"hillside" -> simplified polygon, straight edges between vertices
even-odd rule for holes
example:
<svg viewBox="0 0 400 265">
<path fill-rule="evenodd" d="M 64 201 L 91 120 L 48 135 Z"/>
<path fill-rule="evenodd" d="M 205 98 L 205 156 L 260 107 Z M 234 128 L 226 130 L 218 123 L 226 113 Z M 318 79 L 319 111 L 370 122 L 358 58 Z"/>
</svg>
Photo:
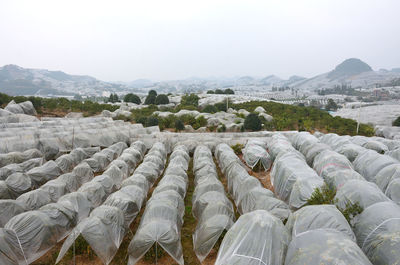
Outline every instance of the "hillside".
<svg viewBox="0 0 400 265">
<path fill-rule="evenodd" d="M 104 82 L 90 76 L 78 75 L 70 75 L 60 71 L 51 71 L 44 69 L 31 69 L 20 67 L 16 65 L 7 65 L 0 68 L 0 92 L 12 95 L 72 95 L 77 94 L 100 95 L 104 91 L 117 91 L 125 87 L 122 85 Z"/>
</svg>

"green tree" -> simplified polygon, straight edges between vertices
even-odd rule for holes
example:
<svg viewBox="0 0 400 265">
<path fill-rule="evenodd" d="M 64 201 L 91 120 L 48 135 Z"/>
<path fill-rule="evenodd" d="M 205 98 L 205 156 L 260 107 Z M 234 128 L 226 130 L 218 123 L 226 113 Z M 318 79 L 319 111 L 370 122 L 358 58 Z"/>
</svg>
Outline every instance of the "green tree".
<svg viewBox="0 0 400 265">
<path fill-rule="evenodd" d="M 202 110 L 202 112 L 209 113 L 214 113 L 218 112 L 218 109 L 213 105 L 206 105 Z"/>
<path fill-rule="evenodd" d="M 251 113 L 246 118 L 244 122 L 244 128 L 248 130 L 254 131 L 258 131 L 262 129 L 261 121 L 259 118 L 257 114 Z"/>
<path fill-rule="evenodd" d="M 124 101 L 125 102 L 129 102 L 137 104 L 141 104 L 141 100 L 140 100 L 139 96 L 135 95 L 137 94 L 130 93 L 126 95 L 125 94 Z"/>
<path fill-rule="evenodd" d="M 400 116 L 397 118 L 395 118 L 397 119 L 393 121 L 392 124 L 393 126 L 397 126 L 400 127 Z"/>
<path fill-rule="evenodd" d="M 191 95 L 186 94 L 182 96 L 181 101 L 181 105 L 186 106 L 193 106 L 197 107 L 198 106 L 199 98 L 196 94 L 189 94 Z"/>
<path fill-rule="evenodd" d="M 223 93 L 225 92 L 220 89 L 216 89 L 215 92 L 215 94 L 225 94 Z"/>
<path fill-rule="evenodd" d="M 216 93 L 212 90 L 208 90 L 207 93 L 208 94 L 214 94 Z"/>
<path fill-rule="evenodd" d="M 333 99 L 328 99 L 328 102 L 325 107 L 326 110 L 331 111 L 331 110 L 336 111 L 338 109 L 338 105 L 335 103 Z"/>
<path fill-rule="evenodd" d="M 169 100 L 167 95 L 163 94 L 159 94 L 159 96 L 158 94 L 155 100 L 155 104 L 158 105 L 165 104 L 169 104 Z"/>
<path fill-rule="evenodd" d="M 117 94 L 111 94 L 108 99 L 108 102 L 115 103 L 115 102 L 119 102 L 119 98 Z"/>
<path fill-rule="evenodd" d="M 224 94 L 235 94 L 233 90 L 228 88 L 229 89 L 225 89 L 224 91 Z"/>
<path fill-rule="evenodd" d="M 155 104 L 156 96 L 152 94 L 150 94 L 146 97 L 145 102 L 145 104 L 148 105 Z"/>
<path fill-rule="evenodd" d="M 145 122 L 146 127 L 153 126 L 157 126 L 159 123 L 158 119 L 156 117 L 152 116 L 148 117 L 146 120 L 146 124 Z"/>
<path fill-rule="evenodd" d="M 184 123 L 180 120 L 179 119 L 175 121 L 175 127 L 176 131 L 181 131 L 185 129 L 185 127 Z"/>
<path fill-rule="evenodd" d="M 152 95 L 157 96 L 157 92 L 154 90 L 150 90 L 148 93 L 148 95 Z"/>
</svg>

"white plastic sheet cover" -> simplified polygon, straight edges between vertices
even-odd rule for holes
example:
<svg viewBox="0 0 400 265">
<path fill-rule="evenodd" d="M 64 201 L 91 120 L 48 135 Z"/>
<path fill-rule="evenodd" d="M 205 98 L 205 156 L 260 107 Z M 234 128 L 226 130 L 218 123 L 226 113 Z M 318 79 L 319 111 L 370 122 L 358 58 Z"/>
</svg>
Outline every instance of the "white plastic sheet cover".
<svg viewBox="0 0 400 265">
<path fill-rule="evenodd" d="M 58 263 L 66 253 L 80 234 L 81 234 L 104 264 L 108 265 L 111 261 L 118 249 L 123 239 L 126 230 L 123 212 L 117 207 L 103 205 L 93 210 L 89 217 L 84 220 L 75 228 L 72 231 L 64 243 L 57 258 L 56 263 Z"/>
<path fill-rule="evenodd" d="M 364 253 L 354 241 L 344 234 L 336 230 L 324 229 L 317 229 L 301 233 L 290 242 L 284 265 L 318 265 L 322 264 L 327 265 L 347 264 L 358 265 L 372 265 Z"/>
<path fill-rule="evenodd" d="M 10 164 L 17 163 L 21 163 L 34 158 L 42 158 L 43 156 L 42 152 L 36 149 L 30 149 L 23 152 L 12 152 L 5 154 L 0 154 L 0 168 Z"/>
<path fill-rule="evenodd" d="M 23 173 L 35 167 L 41 166 L 44 162 L 42 158 L 33 158 L 21 163 L 16 163 L 10 164 L 1 168 L 0 169 L 0 180 L 4 180 L 9 176 L 15 173 Z"/>
<path fill-rule="evenodd" d="M 34 168 L 30 170 L 26 173 L 31 179 L 33 183 L 33 186 L 37 187 L 45 183 L 50 180 L 54 179 L 59 176 L 63 173 L 55 161 L 51 160 L 42 165 L 42 166 Z"/>
<path fill-rule="evenodd" d="M 74 158 L 74 157 L 69 154 L 65 154 L 57 158 L 55 161 L 63 173 L 66 173 L 72 171 L 76 164 Z"/>
<path fill-rule="evenodd" d="M 12 249 L 19 250 L 17 255 L 19 264 L 29 264 L 31 263 L 43 255 L 55 245 L 60 235 L 57 224 L 52 218 L 52 217 L 41 211 L 27 211 L 29 212 L 22 213 L 14 217 L 3 227 L 12 231 L 18 236 L 12 240 Z M 7 239 L 11 241 L 8 237 Z"/>
<path fill-rule="evenodd" d="M 369 206 L 379 202 L 389 201 L 390 199 L 380 190 L 376 184 L 363 180 L 349 180 L 336 192 L 335 199 L 337 200 L 336 205 L 340 208 L 345 209 L 348 203 L 354 204 L 357 203 L 364 209 Z"/>
<path fill-rule="evenodd" d="M 335 150 L 340 154 L 341 154 L 345 156 L 349 159 L 349 161 L 353 162 L 358 156 L 366 151 L 367 151 L 367 149 L 358 145 L 352 143 L 348 143 L 340 146 Z"/>
<path fill-rule="evenodd" d="M 385 194 L 387 196 L 395 202 L 399 204 L 400 202 L 400 163 L 396 164 L 393 164 L 386 167 L 385 167 L 379 171 L 375 177 L 376 183 L 378 186 Z"/>
<path fill-rule="evenodd" d="M 267 143 L 268 147 L 268 151 L 271 156 L 274 161 L 280 153 L 286 153 L 292 151 L 296 150 L 295 149 L 290 142 L 284 135 L 280 134 L 274 134 L 271 138 Z"/>
<path fill-rule="evenodd" d="M 400 207 L 392 202 L 381 202 L 364 209 L 362 213 L 355 218 L 354 230 L 358 244 L 374 265 L 394 265 L 400 263 L 400 236 L 399 238 L 400 230 Z"/>
<path fill-rule="evenodd" d="M 291 208 L 299 208 L 307 203 L 307 201 L 311 196 L 315 189 L 323 186 L 324 182 L 321 177 L 319 177 L 315 171 L 310 168 L 304 160 L 300 158 L 296 152 L 291 152 L 279 155 L 275 162 L 271 171 L 271 182 L 274 187 L 274 191 L 278 198 L 288 203 Z"/>
<path fill-rule="evenodd" d="M 237 163 L 242 164 L 240 160 L 229 145 L 228 145 L 224 143 L 217 145 L 217 146 L 215 150 L 215 156 L 218 160 L 218 162 L 222 172 L 225 174 L 228 169 L 232 164 L 236 164 Z"/>
<path fill-rule="evenodd" d="M 1 211 L 0 218 L 0 227 L 4 227 L 5 224 L 13 217 L 17 215 L 26 211 L 26 206 L 22 203 L 18 201 L 10 199 L 2 199 L 4 200 L 0 200 L 0 207 Z"/>
<path fill-rule="evenodd" d="M 249 140 L 246 144 L 246 145 L 243 151 L 243 157 L 247 165 L 252 168 L 257 165 L 260 161 L 262 165 L 266 171 L 270 168 L 272 164 L 272 160 L 265 147 L 264 148 L 265 143 L 255 140 Z"/>
<path fill-rule="evenodd" d="M 289 232 L 292 236 L 294 238 L 304 233 L 309 231 L 321 229 L 326 230 L 336 230 L 342 233 L 355 242 L 356 240 L 355 236 L 350 226 L 345 218 L 339 210 L 333 205 L 309 205 L 311 206 L 306 206 L 291 214 L 286 224 Z"/>
<path fill-rule="evenodd" d="M 322 177 L 329 187 L 337 190 L 341 188 L 347 181 L 355 179 L 358 180 L 365 180 L 360 174 L 353 169 L 352 163 L 348 160 L 346 156 L 340 154 L 334 151 L 327 150 L 322 152 L 315 157 L 313 167 L 316 172 Z"/>
<path fill-rule="evenodd" d="M 290 237 L 285 227 L 280 220 L 264 210 L 257 210 L 241 216 L 226 234 L 221 244 L 215 264 L 218 265 L 256 265 L 263 264 L 274 265 L 283 264 Z"/>
<path fill-rule="evenodd" d="M 16 199 L 18 202 L 23 203 L 28 210 L 36 210 L 43 206 L 52 202 L 50 194 L 47 191 L 39 189 L 36 189 L 23 194 Z"/>
<path fill-rule="evenodd" d="M 33 185 L 31 179 L 27 174 L 21 173 L 15 173 L 9 176 L 8 176 L 6 180 L 5 181 L 6 186 L 7 186 L 9 197 L 11 199 L 15 199 L 22 194 L 31 190 Z"/>
<path fill-rule="evenodd" d="M 283 221 L 287 219 L 290 215 L 291 211 L 288 205 L 284 202 L 276 198 L 273 193 L 269 190 L 261 187 L 255 187 L 251 189 L 242 197 L 237 206 L 240 214 L 244 214 L 256 210 L 266 210 Z"/>
<path fill-rule="evenodd" d="M 78 223 L 82 220 L 87 217 L 92 209 L 92 205 L 90 201 L 88 199 L 85 193 L 79 192 L 73 192 L 65 195 L 60 198 L 57 203 L 70 210 L 74 212 L 75 212 L 77 223 Z"/>
<path fill-rule="evenodd" d="M 180 240 L 181 235 L 180 230 L 183 222 L 184 206 L 184 197 L 186 193 L 187 183 L 187 174 L 184 175 L 168 173 L 168 168 L 177 168 L 182 167 L 181 163 L 174 163 L 172 160 L 169 164 L 164 176 L 157 187 L 154 191 L 152 196 L 147 204 L 137 231 L 128 248 L 129 258 L 128 264 L 132 265 L 137 263 L 144 254 L 156 243 L 160 246 L 179 264 L 183 265 L 183 257 L 182 248 Z M 166 153 L 164 145 L 155 143 L 149 153 L 151 155 L 157 153 L 163 158 Z M 186 160 L 189 156 L 181 155 L 175 155 L 173 151 L 175 158 L 179 157 Z M 176 150 L 184 150 L 188 153 L 186 148 L 182 147 L 176 147 Z M 177 186 L 184 190 L 179 194 L 180 189 L 174 188 L 173 182 Z M 153 163 L 148 161 L 146 163 Z"/>
<path fill-rule="evenodd" d="M 18 240 L 14 231 L 2 228 L 0 228 L 0 264 L 9 265 L 19 265 L 19 256 L 23 256 L 20 249 L 16 249 L 14 243 L 18 241 Z"/>
<path fill-rule="evenodd" d="M 365 179 L 369 181 L 376 182 L 375 177 L 378 172 L 385 167 L 394 164 L 398 164 L 399 161 L 389 156 L 379 154 L 374 151 L 370 150 L 358 156 L 353 162 L 355 170 L 361 174 Z"/>
<path fill-rule="evenodd" d="M 397 148 L 397 149 L 386 152 L 385 155 L 391 156 L 392 157 L 399 161 L 400 161 L 400 148 Z"/>
</svg>

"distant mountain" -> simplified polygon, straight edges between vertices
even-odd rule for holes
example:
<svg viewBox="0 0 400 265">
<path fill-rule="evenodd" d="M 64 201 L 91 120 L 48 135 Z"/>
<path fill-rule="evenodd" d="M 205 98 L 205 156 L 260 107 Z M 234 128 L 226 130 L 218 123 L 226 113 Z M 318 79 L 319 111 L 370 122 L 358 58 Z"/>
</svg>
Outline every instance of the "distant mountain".
<svg viewBox="0 0 400 265">
<path fill-rule="evenodd" d="M 51 71 L 43 69 L 29 69 L 20 67 L 16 65 L 7 65 L 0 68 L 0 92 L 6 93 L 12 95 L 75 95 L 73 94 L 100 95 L 105 91 L 115 92 L 125 88 L 125 86 L 101 81 L 89 76 L 70 75 L 60 71 Z"/>
<path fill-rule="evenodd" d="M 367 64 L 359 59 L 353 58 L 351 58 L 346 60 L 340 64 L 332 71 L 326 76 L 332 80 L 340 78 L 348 77 L 360 74 L 366 72 L 373 71 L 371 67 Z"/>
<path fill-rule="evenodd" d="M 127 83 L 128 86 L 134 88 L 141 88 L 151 86 L 155 83 L 150 80 L 146 79 L 138 79 Z"/>
<path fill-rule="evenodd" d="M 374 71 L 367 63 L 355 58 L 350 58 L 338 65 L 331 71 L 327 73 L 321 74 L 311 78 L 294 82 L 290 86 L 303 90 L 314 90 L 327 88 L 331 88 L 337 85 L 345 84 L 350 85 L 355 88 L 360 87 L 364 88 L 373 87 L 377 84 L 381 84 L 383 85 L 389 83 L 394 79 L 400 77 L 400 72 L 394 71 L 397 69 L 387 70 L 382 69 L 378 71 Z"/>
<path fill-rule="evenodd" d="M 274 75 L 270 75 L 266 77 L 261 79 L 260 82 L 261 84 L 266 85 L 274 85 L 279 83 L 282 82 L 282 79 Z"/>
</svg>

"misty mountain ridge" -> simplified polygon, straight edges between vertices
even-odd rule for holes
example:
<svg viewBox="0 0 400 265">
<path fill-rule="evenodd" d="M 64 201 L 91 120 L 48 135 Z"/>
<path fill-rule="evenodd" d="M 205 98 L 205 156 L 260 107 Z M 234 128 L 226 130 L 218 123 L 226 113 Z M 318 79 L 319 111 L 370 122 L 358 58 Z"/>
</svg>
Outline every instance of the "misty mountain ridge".
<svg viewBox="0 0 400 265">
<path fill-rule="evenodd" d="M 84 75 L 70 75 L 60 71 L 51 71 L 44 69 L 33 69 L 25 68 L 11 64 L 0 67 L 0 92 L 6 93 L 12 95 L 63 95 L 86 94 L 97 94 L 102 91 L 117 91 L 123 89 L 124 85 L 110 83 L 102 81 L 90 76 Z"/>
<path fill-rule="evenodd" d="M 375 72 L 367 63 L 355 58 L 350 58 L 337 65 L 332 71 L 309 78 L 294 75 L 285 80 L 275 75 L 267 75 L 264 77 L 245 76 L 233 77 L 191 78 L 179 80 L 161 81 L 157 82 L 146 79 L 139 79 L 129 82 L 105 82 L 90 76 L 84 75 L 70 75 L 61 71 L 51 71 L 44 69 L 31 69 L 25 68 L 15 65 L 6 65 L 0 68 L 0 92 L 6 93 L 12 95 L 39 95 L 43 96 L 54 95 L 73 95 L 77 94 L 98 96 L 104 94 L 104 92 L 121 92 L 126 93 L 130 91 L 145 91 L 151 89 L 159 89 L 165 92 L 183 92 L 188 90 L 195 91 L 199 91 L 218 88 L 237 87 L 253 87 L 268 90 L 273 87 L 282 87 L 287 86 L 301 90 L 313 90 L 326 88 L 330 88 L 336 85 L 347 84 L 355 87 L 373 87 L 377 84 L 389 84 L 393 80 L 400 77 L 400 68 L 394 68 L 391 70 L 381 69 Z"/>
</svg>

